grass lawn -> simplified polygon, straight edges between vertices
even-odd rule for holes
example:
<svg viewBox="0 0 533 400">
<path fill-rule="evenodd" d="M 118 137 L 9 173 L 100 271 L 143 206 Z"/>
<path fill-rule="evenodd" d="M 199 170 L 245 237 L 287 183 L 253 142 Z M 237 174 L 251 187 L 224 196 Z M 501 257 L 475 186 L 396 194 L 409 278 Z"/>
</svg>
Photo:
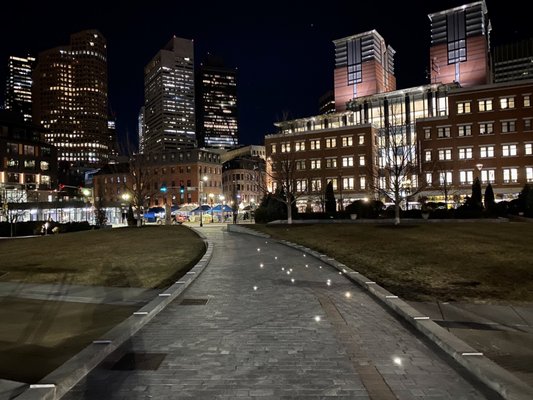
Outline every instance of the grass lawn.
<svg viewBox="0 0 533 400">
<path fill-rule="evenodd" d="M 280 225 L 276 226 L 255 225 L 256 228 L 277 238 L 299 243 L 329 255 L 378 283 L 392 292 L 408 300 L 422 301 L 433 300 L 449 301 L 502 302 L 519 303 L 533 301 L 533 224 L 523 223 L 475 223 L 454 223 L 407 225 L 396 227 L 391 225 L 353 224 Z"/>
<path fill-rule="evenodd" d="M 98 230 L 14 240 L 0 240 L 0 282 L 13 281 L 25 283 L 49 283 L 148 288 L 166 288 L 184 274 L 202 257 L 205 251 L 204 242 L 192 231 L 182 226 L 150 226 L 141 228 L 127 228 Z M 97 298 L 94 304 L 26 299 L 6 297 L 0 291 L 0 320 L 2 324 L 0 331 L 0 378 L 30 383 L 38 381 L 113 327 L 128 317 L 140 307 L 99 304 Z"/>
<path fill-rule="evenodd" d="M 146 226 L 142 228 L 123 228 L 85 231 L 66 234 L 44 236 L 33 238 L 0 241 L 0 281 L 14 281 L 32 283 L 54 283 L 122 287 L 159 288 L 167 287 L 196 263 L 205 252 L 204 242 L 194 232 L 183 226 Z"/>
<path fill-rule="evenodd" d="M 100 304 L 92 304 L 8 298 L 0 298 L 0 318 L 2 325 L 0 332 L 0 378 L 29 383 L 35 383 L 61 365 L 88 345 L 95 339 L 100 337 L 113 327 L 131 315 L 139 307 L 127 306 L 115 306 Z"/>
</svg>

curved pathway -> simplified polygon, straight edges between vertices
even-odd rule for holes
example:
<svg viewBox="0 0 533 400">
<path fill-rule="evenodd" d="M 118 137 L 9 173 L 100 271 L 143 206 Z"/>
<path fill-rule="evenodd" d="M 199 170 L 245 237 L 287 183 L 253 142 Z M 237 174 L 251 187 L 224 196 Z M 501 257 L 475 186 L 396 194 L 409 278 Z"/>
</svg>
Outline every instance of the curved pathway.
<svg viewBox="0 0 533 400">
<path fill-rule="evenodd" d="M 219 226 L 203 226 L 202 231 L 215 245 L 212 260 L 205 270 L 180 297 L 131 338 L 124 351 L 130 354 L 119 360 L 109 360 L 93 371 L 63 398 L 70 399 L 314 399 L 331 398 L 388 400 L 393 399 L 466 399 L 470 400 L 490 398 L 490 394 L 483 394 L 463 377 L 464 371 L 454 369 L 412 331 L 392 316 L 360 289 L 337 272 L 317 260 L 298 251 L 262 238 L 226 232 Z"/>
</svg>

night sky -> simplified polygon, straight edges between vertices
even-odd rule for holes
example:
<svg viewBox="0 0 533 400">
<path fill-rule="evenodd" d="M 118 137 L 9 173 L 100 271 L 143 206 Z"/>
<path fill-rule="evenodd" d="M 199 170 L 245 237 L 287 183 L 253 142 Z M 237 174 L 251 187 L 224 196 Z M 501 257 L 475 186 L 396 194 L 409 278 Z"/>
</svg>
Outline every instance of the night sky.
<svg viewBox="0 0 533 400">
<path fill-rule="evenodd" d="M 138 112 L 143 102 L 143 67 L 174 35 L 194 40 L 196 64 L 200 62 L 208 52 L 224 59 L 227 66 L 238 67 L 238 89 L 240 142 L 244 144 L 262 144 L 264 135 L 275 132 L 273 122 L 318 114 L 318 98 L 333 87 L 334 49 L 332 40 L 376 29 L 396 51 L 395 64 L 398 89 L 426 83 L 426 68 L 429 56 L 429 20 L 426 14 L 465 4 L 461 1 L 440 0 L 390 1 L 322 1 L 315 5 L 310 2 L 292 1 L 236 2 L 150 1 L 146 2 L 94 0 L 90 2 L 32 1 L 5 1 L 1 7 L 0 83 L 4 84 L 8 56 L 32 54 L 60 45 L 68 44 L 70 34 L 85 29 L 97 29 L 106 37 L 108 45 L 109 101 L 116 116 L 119 138 L 136 137 Z M 488 0 L 487 5 L 493 29 L 491 40 L 495 45 L 533 37 L 531 18 L 519 1 Z"/>
</svg>

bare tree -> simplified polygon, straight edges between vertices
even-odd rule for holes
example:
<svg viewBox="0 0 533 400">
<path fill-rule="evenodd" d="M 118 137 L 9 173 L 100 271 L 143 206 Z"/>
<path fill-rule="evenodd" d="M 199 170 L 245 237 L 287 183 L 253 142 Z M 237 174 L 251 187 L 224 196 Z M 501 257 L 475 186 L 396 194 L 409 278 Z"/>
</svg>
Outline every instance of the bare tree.
<svg viewBox="0 0 533 400">
<path fill-rule="evenodd" d="M 307 179 L 297 179 L 297 170 L 296 166 L 297 162 L 294 158 L 294 154 L 289 147 L 286 151 L 277 152 L 272 154 L 266 165 L 266 178 L 272 182 L 272 197 L 285 204 L 287 211 L 287 223 L 292 225 L 292 206 L 296 203 L 297 199 L 308 193 Z"/>
<path fill-rule="evenodd" d="M 142 218 L 144 209 L 148 204 L 150 197 L 154 195 L 157 191 L 155 187 L 155 182 L 152 178 L 147 161 L 146 156 L 142 154 L 135 154 L 130 155 L 129 166 L 129 175 L 125 185 L 127 190 L 131 196 L 130 202 L 135 211 L 138 227 L 142 226 Z"/>
<path fill-rule="evenodd" d="M 418 194 L 423 188 L 418 179 L 418 172 L 416 156 L 416 141 L 411 133 L 411 126 L 403 124 L 395 125 L 385 121 L 385 128 L 380 129 L 378 133 L 378 165 L 371 165 L 369 173 L 373 178 L 369 184 L 381 197 L 385 197 L 389 199 L 393 202 L 395 210 L 395 225 L 400 224 L 400 207 L 402 202 L 406 202 Z"/>
</svg>

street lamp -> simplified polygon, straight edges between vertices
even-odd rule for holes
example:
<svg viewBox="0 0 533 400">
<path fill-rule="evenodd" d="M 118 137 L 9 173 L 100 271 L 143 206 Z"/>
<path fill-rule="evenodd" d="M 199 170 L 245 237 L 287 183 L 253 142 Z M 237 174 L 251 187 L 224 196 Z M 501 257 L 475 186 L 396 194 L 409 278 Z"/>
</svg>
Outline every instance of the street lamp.
<svg viewBox="0 0 533 400">
<path fill-rule="evenodd" d="M 202 206 L 203 188 L 204 183 L 206 183 L 208 179 L 208 177 L 207 176 L 203 176 L 199 183 L 199 195 L 200 215 L 200 227 L 203 227 L 203 210 Z"/>
<path fill-rule="evenodd" d="M 479 171 L 479 178 L 481 184 L 481 171 L 483 167 L 483 164 L 482 163 L 478 163 L 477 165 L 476 163 L 476 167 Z"/>
<path fill-rule="evenodd" d="M 128 223 L 128 214 L 129 210 L 130 202 L 129 203 L 131 197 L 130 193 L 126 192 L 124 192 L 121 196 L 122 200 L 126 203 L 126 211 L 122 216 L 122 222 L 123 224 L 126 220 L 126 223 Z"/>
<path fill-rule="evenodd" d="M 410 179 L 406 179 L 404 182 L 404 187 L 406 206 L 406 210 L 410 209 L 409 208 L 409 197 L 411 190 L 411 181 Z"/>
</svg>

